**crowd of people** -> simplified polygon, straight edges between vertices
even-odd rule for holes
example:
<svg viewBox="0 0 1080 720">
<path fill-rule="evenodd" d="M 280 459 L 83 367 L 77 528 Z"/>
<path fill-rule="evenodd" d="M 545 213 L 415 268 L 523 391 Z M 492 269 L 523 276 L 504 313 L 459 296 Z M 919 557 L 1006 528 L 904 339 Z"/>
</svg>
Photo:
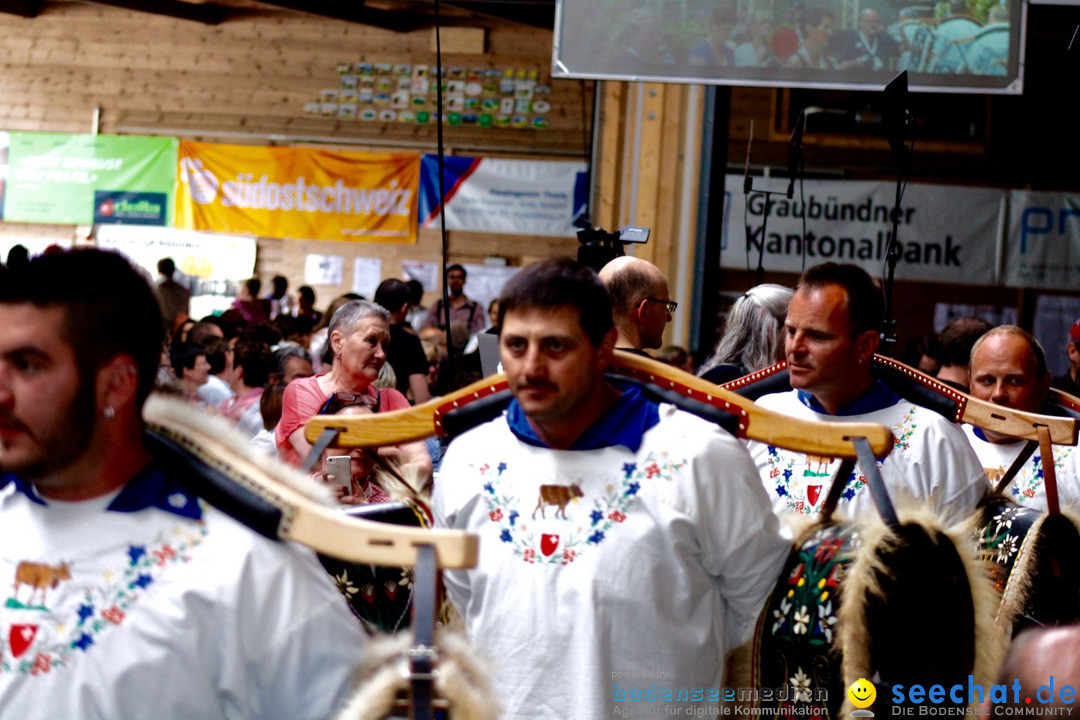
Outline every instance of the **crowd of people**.
<svg viewBox="0 0 1080 720">
<path fill-rule="evenodd" d="M 692 366 L 684 350 L 661 347 L 665 328 L 679 308 L 660 269 L 642 259 L 621 257 L 597 274 L 577 261 L 560 257 L 528 265 L 509 280 L 492 309 L 464 296 L 465 269 L 450 267 L 451 299 L 417 318 L 417 297 L 405 281 L 385 280 L 372 300 L 338 297 L 319 318 L 312 294 L 293 303 L 279 281 L 268 298 L 249 281 L 231 311 L 194 322 L 155 299 L 151 286 L 119 254 L 83 249 L 43 255 L 0 273 L 0 564 L 14 591 L 0 611 L 0 705 L 29 718 L 62 717 L 329 718 L 348 689 L 365 644 L 360 625 L 310 551 L 268 541 L 202 502 L 145 444 L 141 408 L 152 391 L 172 393 L 234 422 L 258 450 L 333 484 L 343 505 L 389 500 L 376 475 L 380 465 L 392 465 L 427 486 L 437 463 L 430 503 L 436 526 L 473 532 L 481 538 L 478 566 L 444 573 L 449 594 L 475 647 L 494 660 L 492 682 L 504 718 L 598 718 L 619 711 L 619 689 L 656 682 L 703 689 L 724 687 L 730 652 L 747 642 L 790 551 L 792 517 L 818 514 L 840 461 L 738 439 L 700 416 L 652 398 L 636 384 L 606 375 L 616 352 L 659 352 L 683 370 Z M 760 285 L 737 299 L 704 376 L 720 382 L 786 360 L 791 390 L 762 396 L 758 404 L 794 418 L 876 422 L 891 428 L 897 444 L 879 466 L 889 495 L 930 509 L 945 526 L 965 521 L 990 492 L 989 475 L 1012 463 L 1023 445 L 1008 436 L 959 425 L 896 395 L 873 371 L 883 311 L 883 293 L 862 269 L 828 262 L 806 270 L 794 289 Z M 302 426 L 313 415 L 384 413 L 448 392 L 476 370 L 461 362 L 453 378 L 439 377 L 438 364 L 448 344 L 463 352 L 491 311 L 512 400 L 502 415 L 466 431 L 445 448 L 417 442 L 371 450 L 332 447 L 314 460 Z M 1049 399 L 1051 380 L 1040 342 L 1017 326 L 989 327 L 964 319 L 918 347 L 917 364 L 999 406 L 1038 412 Z M 1041 459 L 1032 457 L 1006 493 L 1017 505 L 1047 509 Z M 1037 648 L 1076 640 L 1072 629 L 1017 644 L 1008 671 L 1040 681 Z M 841 481 L 839 516 L 858 519 L 874 512 L 865 476 L 855 472 Z M 1080 472 L 1074 447 L 1058 446 L 1053 456 L 1062 503 L 1080 501 Z M 1080 322 L 1069 336 L 1070 382 L 1080 364 Z M 349 455 L 348 483 L 328 470 L 326 459 Z M 157 295 L 176 269 L 164 264 Z M 1056 671 L 1075 675 L 1075 661 Z"/>
</svg>

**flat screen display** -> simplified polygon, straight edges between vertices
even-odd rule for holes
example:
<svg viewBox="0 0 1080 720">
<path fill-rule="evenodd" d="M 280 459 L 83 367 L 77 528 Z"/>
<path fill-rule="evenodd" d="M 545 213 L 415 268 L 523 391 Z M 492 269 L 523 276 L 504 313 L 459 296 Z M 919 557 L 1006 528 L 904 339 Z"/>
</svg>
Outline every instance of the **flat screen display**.
<svg viewBox="0 0 1080 720">
<path fill-rule="evenodd" d="M 552 73 L 557 77 L 813 88 L 880 89 L 902 70 L 906 70 L 911 91 L 1019 94 L 1022 90 L 1024 29 L 1027 3 L 1018 0 L 704 0 L 559 0 L 557 5 Z"/>
</svg>

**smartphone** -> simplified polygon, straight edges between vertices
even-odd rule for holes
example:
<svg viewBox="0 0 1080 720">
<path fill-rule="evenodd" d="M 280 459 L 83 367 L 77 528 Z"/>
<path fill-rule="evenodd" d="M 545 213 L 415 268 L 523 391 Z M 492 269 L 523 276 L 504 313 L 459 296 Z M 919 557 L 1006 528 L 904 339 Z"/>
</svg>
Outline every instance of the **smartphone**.
<svg viewBox="0 0 1080 720">
<path fill-rule="evenodd" d="M 347 456 L 331 456 L 327 458 L 326 465 L 326 473 L 333 477 L 332 482 L 342 485 L 346 490 L 347 493 L 351 493 L 352 489 L 351 476 L 351 457 Z"/>
</svg>

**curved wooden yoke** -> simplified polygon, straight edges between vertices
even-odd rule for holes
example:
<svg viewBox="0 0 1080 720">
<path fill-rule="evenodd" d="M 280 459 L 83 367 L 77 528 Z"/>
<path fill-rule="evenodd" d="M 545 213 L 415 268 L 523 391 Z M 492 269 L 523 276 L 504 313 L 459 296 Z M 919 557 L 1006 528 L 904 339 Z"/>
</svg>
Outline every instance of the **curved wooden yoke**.
<svg viewBox="0 0 1080 720">
<path fill-rule="evenodd" d="M 440 568 L 472 568 L 478 561 L 478 536 L 458 531 L 407 527 L 354 518 L 306 494 L 301 490 L 311 481 L 291 468 L 255 457 L 227 421 L 191 411 L 186 402 L 153 396 L 145 405 L 146 440 L 159 464 L 207 502 L 257 532 L 272 539 L 296 541 L 326 555 L 353 562 L 394 566 L 416 566 L 420 546 L 433 546 Z"/>
<path fill-rule="evenodd" d="M 792 418 L 757 406 L 748 400 L 669 365 L 630 353 L 616 352 L 613 370 L 692 400 L 704 403 L 734 415 L 738 419 L 737 436 L 801 452 L 831 457 L 855 457 L 856 453 L 850 438 L 866 436 L 876 457 L 885 457 L 891 450 L 894 442 L 890 431 L 882 425 L 870 423 L 822 423 Z M 491 376 L 451 394 L 408 409 L 372 415 L 346 416 L 314 416 L 305 427 L 305 437 L 314 444 L 326 428 L 341 430 L 336 444 L 343 447 L 397 444 L 445 434 L 445 416 L 451 411 L 493 396 L 508 388 L 505 375 Z"/>
<path fill-rule="evenodd" d="M 1072 417 L 1031 413 L 1003 407 L 972 397 L 938 381 L 934 378 L 895 360 L 879 355 L 874 355 L 875 372 L 894 392 L 914 403 L 936 411 L 952 421 L 966 423 L 994 432 L 1019 438 L 1038 441 L 1038 426 L 1047 427 L 1052 443 L 1062 445 L 1077 445 L 1080 426 Z M 720 386 L 745 397 L 756 398 L 765 393 L 789 390 L 786 361 L 771 366 Z M 1052 391 L 1050 398 L 1051 406 L 1061 409 L 1063 415 L 1080 413 L 1080 400 L 1059 391 Z"/>
</svg>

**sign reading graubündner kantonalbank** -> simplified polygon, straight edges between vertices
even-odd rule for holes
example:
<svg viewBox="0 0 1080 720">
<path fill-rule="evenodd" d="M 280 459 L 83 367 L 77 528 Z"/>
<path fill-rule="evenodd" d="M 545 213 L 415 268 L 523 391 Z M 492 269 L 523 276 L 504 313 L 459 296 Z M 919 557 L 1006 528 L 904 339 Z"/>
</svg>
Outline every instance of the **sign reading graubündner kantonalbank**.
<svg viewBox="0 0 1080 720">
<path fill-rule="evenodd" d="M 1034 192 L 1018 190 L 1010 193 L 1008 232 L 1006 236 L 1003 284 L 1016 287 L 1035 286 L 1042 288 L 1075 290 L 1080 283 L 1080 195 L 1049 192 Z"/>
<path fill-rule="evenodd" d="M 176 226 L 184 229 L 285 238 L 400 243 L 416 243 L 417 230 L 416 203 L 420 160 L 417 154 L 369 154 L 294 148 L 223 145 L 181 141 L 179 151 L 179 175 L 176 199 Z"/>
<path fill-rule="evenodd" d="M 858 181 L 806 180 L 801 195 L 797 184 L 792 200 L 782 194 L 769 196 L 769 214 L 765 224 L 765 195 L 752 192 L 747 203 L 741 175 L 726 176 L 725 217 L 720 266 L 735 269 L 757 268 L 759 250 L 764 242 L 764 268 L 770 271 L 801 272 L 804 248 L 806 268 L 827 261 L 856 263 L 876 278 L 881 276 L 892 226 L 891 213 L 895 203 L 895 183 Z M 1000 190 L 909 183 L 903 193 L 898 238 L 902 248 L 895 279 L 972 284 L 995 284 L 999 247 L 999 224 L 1005 193 Z M 768 189 L 783 191 L 786 184 L 774 179 Z M 755 187 L 764 185 L 762 178 L 754 178 Z M 749 248 L 743 220 L 749 229 Z M 803 239 L 804 214 L 806 235 Z"/>
</svg>

